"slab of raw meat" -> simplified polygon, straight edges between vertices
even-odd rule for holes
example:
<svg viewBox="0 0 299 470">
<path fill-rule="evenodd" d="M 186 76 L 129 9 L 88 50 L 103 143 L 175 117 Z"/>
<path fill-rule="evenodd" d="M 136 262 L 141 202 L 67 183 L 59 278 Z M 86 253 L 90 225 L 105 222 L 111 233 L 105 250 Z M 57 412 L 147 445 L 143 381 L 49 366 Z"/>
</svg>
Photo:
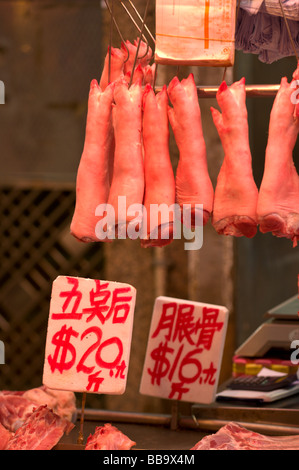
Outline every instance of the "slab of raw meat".
<svg viewBox="0 0 299 470">
<path fill-rule="evenodd" d="M 1 423 L 0 426 L 0 450 L 5 450 L 6 447 L 13 434 L 6 429 Z"/>
<path fill-rule="evenodd" d="M 169 152 L 169 132 L 168 109 L 168 98 L 166 85 L 157 96 L 149 83 L 145 88 L 143 98 L 143 136 L 144 156 L 145 178 L 145 186 L 144 207 L 146 211 L 146 217 L 143 218 L 146 230 L 143 236 L 144 238 L 141 242 L 141 246 L 145 247 L 154 246 L 163 246 L 169 244 L 173 239 L 174 212 L 173 208 L 175 203 L 175 180 Z M 159 216 L 160 220 L 157 220 L 154 226 L 154 219 L 151 210 L 155 205 L 163 208 Z"/>
<path fill-rule="evenodd" d="M 9 441 L 6 447 L 6 450 L 51 450 L 59 441 L 64 434 L 68 434 L 73 428 L 74 424 L 60 417 L 54 413 L 46 406 L 37 407 L 21 427 L 16 431 L 14 435 Z"/>
<path fill-rule="evenodd" d="M 124 64 L 128 54 L 124 47 L 124 50 L 113 47 L 111 47 L 111 55 L 110 52 L 110 47 L 108 47 L 107 53 L 105 57 L 104 64 L 99 84 L 102 91 L 104 91 L 111 82 L 112 83 L 115 81 L 122 78 L 124 75 Z M 109 65 L 110 67 L 110 82 L 109 81 Z"/>
<path fill-rule="evenodd" d="M 34 406 L 46 405 L 61 417 L 69 420 L 74 422 L 76 418 L 77 414 L 76 402 L 76 398 L 74 393 L 70 391 L 66 391 L 54 390 L 49 388 L 45 386 L 40 387 L 31 389 L 24 392 L 22 396 L 30 401 L 36 405 Z"/>
<path fill-rule="evenodd" d="M 127 226 L 132 220 L 136 221 L 137 233 L 139 225 L 141 231 L 142 217 L 142 206 L 144 194 L 144 167 L 142 149 L 142 88 L 140 82 L 134 84 L 129 88 L 125 80 L 116 83 L 114 93 L 115 105 L 113 109 L 113 120 L 115 140 L 115 147 L 113 177 L 109 194 L 108 205 L 114 209 L 114 213 L 112 219 L 108 216 L 107 229 L 110 238 L 126 238 L 127 234 Z M 129 214 L 128 209 L 134 205 L 141 209 L 137 215 L 134 213 Z M 120 198 L 122 198 L 126 207 L 119 206 Z"/>
<path fill-rule="evenodd" d="M 244 236 L 250 238 L 254 237 L 257 231 L 257 217 L 256 213 L 258 190 L 253 177 L 252 166 L 252 160 L 249 142 L 248 122 L 246 104 L 245 78 L 228 87 L 224 81 L 217 92 L 217 100 L 222 113 L 211 107 L 212 116 L 224 149 L 224 160 L 217 179 L 214 202 L 212 223 L 217 233 L 239 237 Z"/>
<path fill-rule="evenodd" d="M 194 446 L 191 450 L 299 450 L 299 435 L 287 436 L 266 436 L 249 430 L 235 422 L 231 422 L 224 426 L 216 433 L 205 437 Z"/>
<path fill-rule="evenodd" d="M 130 450 L 136 443 L 130 439 L 119 430 L 115 427 L 108 423 L 103 426 L 96 427 L 95 433 L 88 437 L 86 445 L 85 450 Z"/>
<path fill-rule="evenodd" d="M 0 393 L 0 422 L 8 431 L 14 432 L 23 425 L 26 420 L 31 414 L 33 410 L 36 406 L 33 402 L 22 396 L 12 393 Z"/>
<path fill-rule="evenodd" d="M 113 162 L 114 143 L 114 139 L 112 119 L 112 108 L 113 102 L 114 84 L 109 85 L 103 92 L 95 79 L 91 83 L 88 104 L 88 111 L 84 147 L 77 174 L 76 189 L 76 205 L 70 229 L 73 236 L 83 242 L 98 242 L 99 240 L 95 232 L 97 223 L 99 219 L 95 214 L 97 207 L 101 204 L 107 204 L 110 186 L 111 159 Z M 109 241 L 104 238 L 100 241 Z"/>
<path fill-rule="evenodd" d="M 257 208 L 258 218 L 261 233 L 272 232 L 273 236 L 286 238 L 293 241 L 293 246 L 297 246 L 297 240 L 299 236 L 299 177 L 293 159 L 293 151 L 297 138 L 299 130 L 299 105 L 291 98 L 295 96 L 296 91 L 295 82 L 289 84 L 287 78 L 283 77 L 281 81 L 280 87 L 272 107 L 269 126 L 269 132 L 265 158 L 264 174 L 260 188 Z M 294 74 L 294 79 L 299 78 L 299 67 Z"/>
<path fill-rule="evenodd" d="M 198 220 L 202 218 L 202 222 L 196 225 L 205 225 L 209 219 L 212 212 L 213 206 L 214 190 L 209 176 L 208 169 L 205 143 L 202 128 L 201 113 L 198 100 L 197 88 L 194 81 L 194 77 L 191 73 L 188 78 L 181 81 L 176 77 L 171 81 L 168 87 L 168 94 L 173 107 L 169 107 L 169 118 L 174 135 L 179 151 L 179 161 L 176 173 L 176 201 L 181 207 L 183 224 L 183 214 L 187 214 L 187 206 L 183 209 L 183 205 L 190 205 L 189 212 L 185 220 L 185 224 L 194 228 L 196 224 L 196 214 L 199 214 Z M 191 224 L 186 223 L 187 219 L 191 220 Z M 195 205 L 203 205 L 203 210 L 199 207 Z"/>
<path fill-rule="evenodd" d="M 44 386 L 39 387 L 23 391 L 0 391 L 0 423 L 7 429 L 12 432 L 14 432 L 23 425 L 26 420 L 31 414 L 33 409 L 41 405 L 46 405 L 61 417 L 70 420 L 68 421 L 75 420 L 77 412 L 76 405 L 76 398 L 73 392 L 54 390 Z"/>
</svg>

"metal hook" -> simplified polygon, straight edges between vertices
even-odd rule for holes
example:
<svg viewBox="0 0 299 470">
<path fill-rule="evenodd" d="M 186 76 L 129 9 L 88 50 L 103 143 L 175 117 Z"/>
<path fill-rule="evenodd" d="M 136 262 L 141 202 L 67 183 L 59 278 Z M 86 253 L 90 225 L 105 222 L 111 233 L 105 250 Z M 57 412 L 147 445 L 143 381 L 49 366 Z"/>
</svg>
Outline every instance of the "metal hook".
<svg viewBox="0 0 299 470">
<path fill-rule="evenodd" d="M 115 18 L 113 10 L 113 1 L 115 0 L 112 0 L 112 7 L 109 6 L 108 0 L 104 0 L 108 10 L 109 10 L 111 16 L 110 31 L 110 38 L 109 57 L 109 73 L 110 75 L 111 57 L 112 37 L 112 28 L 114 22 L 114 24 L 123 44 L 127 52 L 127 57 L 124 61 L 125 64 L 129 59 L 130 53 L 129 55 L 129 50 L 127 46 L 116 21 Z"/>
<path fill-rule="evenodd" d="M 159 63 L 155 64 L 154 80 L 153 81 L 153 90 L 156 91 L 156 84 L 157 78 L 158 68 L 158 64 Z"/>
<path fill-rule="evenodd" d="M 222 82 L 225 81 L 226 77 L 227 69 L 227 67 L 225 67 L 222 79 Z"/>
<path fill-rule="evenodd" d="M 236 23 L 237 21 L 240 9 L 241 0 L 238 0 L 237 8 L 236 13 Z M 225 81 L 226 77 L 227 69 L 227 67 L 225 67 L 222 79 L 222 81 Z"/>
<path fill-rule="evenodd" d="M 137 49 L 135 57 L 129 84 L 129 88 L 131 87 L 133 79 L 134 72 L 136 65 L 139 51 L 142 39 L 143 29 L 144 31 L 145 23 L 146 19 L 149 5 L 150 0 L 147 0 L 144 16 L 143 21 L 142 19 L 142 24 L 140 33 L 140 37 L 138 42 Z"/>
<path fill-rule="evenodd" d="M 113 28 L 113 20 L 114 16 L 113 12 L 114 8 L 114 1 L 112 0 L 112 7 L 110 11 L 111 16 L 110 25 L 109 44 L 109 54 L 108 77 L 108 83 L 112 82 L 111 81 L 111 64 L 112 60 L 111 56 L 112 52 L 112 46 Z M 107 7 L 109 6 L 107 1 L 105 0 Z"/>
<path fill-rule="evenodd" d="M 131 0 L 128 0 L 131 6 L 140 20 L 141 21 L 143 22 L 143 20 L 141 16 L 135 6 Z M 150 31 L 146 24 L 144 24 L 144 27 L 147 32 L 151 38 L 154 43 L 156 42 L 154 37 Z"/>
<path fill-rule="evenodd" d="M 138 57 L 139 60 L 142 59 L 147 56 L 150 48 L 149 44 L 147 40 L 145 40 L 146 45 L 147 47 L 146 46 L 146 51 L 144 55 Z"/>
<path fill-rule="evenodd" d="M 292 45 L 297 62 L 299 61 L 299 59 L 295 44 L 293 39 L 291 33 L 288 22 L 283 6 L 281 0 L 279 0 L 279 2 L 283 16 L 286 26 L 290 41 Z"/>
<path fill-rule="evenodd" d="M 120 3 L 126 12 L 132 22 L 138 31 L 141 33 L 141 29 L 139 27 L 137 23 L 131 14 L 129 10 L 123 2 L 124 1 L 120 0 Z M 148 52 L 150 47 L 147 39 L 145 35 L 143 34 L 142 33 L 142 37 L 147 46 L 147 48 L 145 54 L 137 58 L 140 59 L 141 59 L 147 56 Z M 142 20 L 138 12 L 137 12 L 138 16 Z M 137 11 L 136 9 L 134 6 L 134 11 Z"/>
</svg>

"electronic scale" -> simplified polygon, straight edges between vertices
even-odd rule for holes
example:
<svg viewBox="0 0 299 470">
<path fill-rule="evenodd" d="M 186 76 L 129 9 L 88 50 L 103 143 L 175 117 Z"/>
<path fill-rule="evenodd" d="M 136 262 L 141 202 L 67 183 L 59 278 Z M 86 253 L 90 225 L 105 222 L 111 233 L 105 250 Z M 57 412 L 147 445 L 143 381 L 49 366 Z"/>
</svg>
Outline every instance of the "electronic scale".
<svg viewBox="0 0 299 470">
<path fill-rule="evenodd" d="M 233 360 L 233 376 L 237 376 L 242 374 L 255 375 L 259 372 L 262 367 L 266 367 L 289 374 L 296 372 L 299 362 L 299 351 L 295 351 L 299 344 L 299 300 L 297 294 L 282 303 L 271 309 L 265 315 L 266 321 L 259 326 L 236 350 Z"/>
</svg>

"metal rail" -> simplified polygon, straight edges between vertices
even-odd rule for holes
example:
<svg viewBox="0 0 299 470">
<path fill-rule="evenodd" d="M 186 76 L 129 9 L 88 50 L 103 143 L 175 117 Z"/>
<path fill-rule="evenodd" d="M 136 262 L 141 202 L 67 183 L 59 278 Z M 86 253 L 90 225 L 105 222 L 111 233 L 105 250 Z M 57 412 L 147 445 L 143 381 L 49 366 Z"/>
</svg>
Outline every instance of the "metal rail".
<svg viewBox="0 0 299 470">
<path fill-rule="evenodd" d="M 296 418 L 299 412 L 299 410 L 292 410 L 288 409 L 284 410 L 274 409 L 271 410 L 274 417 L 272 423 L 269 420 L 270 413 L 263 418 L 263 409 L 255 409 L 252 410 L 245 408 L 235 409 L 233 417 L 229 414 L 229 409 L 225 409 L 217 416 L 210 411 L 209 417 L 209 409 L 203 411 L 201 418 L 199 411 L 198 417 L 178 416 L 177 425 L 174 429 L 171 425 L 174 417 L 170 414 L 161 414 L 114 411 L 89 409 L 85 410 L 85 417 L 86 421 L 107 422 L 135 424 L 158 426 L 163 426 L 169 429 L 186 430 L 210 431 L 215 432 L 233 420 L 246 428 L 256 432 L 272 435 L 299 435 L 299 427 L 292 422 L 289 422 L 289 413 L 293 413 Z M 280 413 L 281 422 L 275 422 L 275 416 Z M 250 412 L 253 414 L 253 421 L 249 420 Z M 78 413 L 78 418 L 80 418 L 81 411 L 77 409 Z"/>
<path fill-rule="evenodd" d="M 136 15 L 137 15 L 137 20 L 134 19 L 128 8 L 123 0 L 120 0 L 120 4 L 125 10 L 131 20 L 138 30 L 140 35 L 133 70 L 137 61 L 138 53 L 142 38 L 147 43 L 147 48 L 149 48 L 149 44 L 147 39 L 144 34 L 145 32 L 149 35 L 149 39 L 155 43 L 155 39 L 146 24 L 147 11 L 149 4 L 149 0 L 147 0 L 145 11 L 143 16 L 139 13 L 134 4 L 131 0 L 128 2 Z M 256 85 L 246 85 L 246 93 L 247 97 L 261 98 L 275 97 L 279 89 L 280 84 L 263 84 L 259 85 L 255 84 Z M 218 90 L 218 86 L 197 86 L 198 94 L 198 98 L 215 98 Z M 110 13 L 111 17 L 110 47 L 112 43 L 112 23 L 115 26 L 125 46 L 125 42 L 118 27 L 113 11 L 113 6 L 114 0 L 111 0 L 111 6 L 109 5 L 108 0 L 105 0 L 106 5 Z M 162 90 L 162 87 L 156 85 L 158 64 L 156 64 L 155 77 L 153 87 L 156 93 Z M 223 79 L 225 79 L 226 69 L 225 67 Z M 141 25 L 139 27 L 136 21 L 140 21 Z M 240 0 L 238 3 L 238 9 L 240 5 Z M 131 82 L 133 78 L 133 74 L 131 75 Z M 129 56 L 129 52 L 127 48 L 128 55 L 127 60 Z M 110 71 L 110 64 L 109 69 Z"/>
<path fill-rule="evenodd" d="M 246 91 L 247 97 L 275 97 L 279 89 L 280 85 L 246 85 Z M 217 86 L 198 86 L 197 89 L 199 98 L 215 98 L 219 87 Z M 162 90 L 162 87 L 156 86 L 154 91 L 158 92 Z"/>
<path fill-rule="evenodd" d="M 247 97 L 275 97 L 279 89 L 280 85 L 247 85 L 245 88 Z M 209 98 L 216 97 L 216 92 L 217 94 L 218 87 L 198 87 L 198 96 L 201 98 Z"/>
</svg>

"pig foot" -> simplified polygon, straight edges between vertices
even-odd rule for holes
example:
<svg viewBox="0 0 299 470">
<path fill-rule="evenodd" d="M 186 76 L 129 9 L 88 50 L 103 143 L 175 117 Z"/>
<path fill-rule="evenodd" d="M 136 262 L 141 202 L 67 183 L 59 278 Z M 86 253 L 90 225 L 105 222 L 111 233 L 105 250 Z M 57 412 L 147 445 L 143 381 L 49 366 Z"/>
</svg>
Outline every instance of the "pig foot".
<svg viewBox="0 0 299 470">
<path fill-rule="evenodd" d="M 263 233 L 272 232 L 273 235 L 280 238 L 287 238 L 292 240 L 294 247 L 297 246 L 297 240 L 299 236 L 299 213 L 292 213 L 288 214 L 284 217 L 276 213 L 273 213 L 260 217 L 259 221 L 260 225 L 260 231 Z"/>
<path fill-rule="evenodd" d="M 145 239 L 141 239 L 141 245 L 143 248 L 152 247 L 161 247 L 169 245 L 172 241 L 173 239 L 173 235 L 174 229 L 172 221 L 170 224 L 166 223 L 161 225 L 156 229 L 151 232 L 149 236 Z"/>
<path fill-rule="evenodd" d="M 209 220 L 211 215 L 211 212 L 207 210 L 198 208 L 190 207 L 190 205 L 186 205 L 182 204 L 181 206 L 180 204 L 181 212 L 181 220 L 182 224 L 186 226 L 187 228 L 191 228 L 193 229 L 199 226 L 205 226 Z"/>
<path fill-rule="evenodd" d="M 257 225 L 255 220 L 250 217 L 246 216 L 229 216 L 231 217 L 226 217 L 214 223 L 214 227 L 219 234 L 229 235 L 237 237 L 241 237 L 244 236 L 248 238 L 252 238 L 256 235 L 257 231 Z"/>
</svg>

